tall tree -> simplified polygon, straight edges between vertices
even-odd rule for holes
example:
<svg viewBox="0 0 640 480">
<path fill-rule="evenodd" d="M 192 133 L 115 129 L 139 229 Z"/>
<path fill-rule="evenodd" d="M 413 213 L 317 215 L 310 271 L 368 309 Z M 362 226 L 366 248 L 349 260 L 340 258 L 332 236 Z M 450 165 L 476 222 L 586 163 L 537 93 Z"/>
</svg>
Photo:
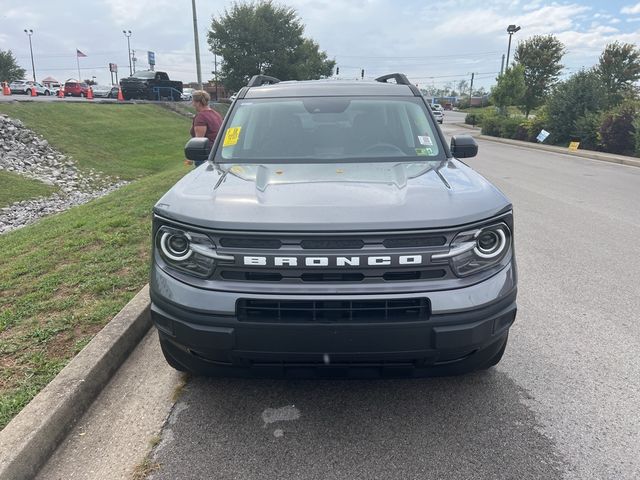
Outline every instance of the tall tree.
<svg viewBox="0 0 640 480">
<path fill-rule="evenodd" d="M 246 84 L 251 75 L 264 74 L 288 80 L 316 79 L 330 76 L 335 65 L 334 61 L 328 60 L 325 52 L 321 52 L 317 43 L 310 39 L 303 37 L 304 26 L 293 8 L 278 5 L 269 0 L 262 0 L 255 3 L 237 2 L 219 18 L 214 18 L 207 38 L 211 51 L 223 57 L 219 78 L 228 89 L 237 90 Z"/>
<path fill-rule="evenodd" d="M 622 101 L 625 95 L 632 91 L 634 83 L 640 79 L 640 51 L 635 45 L 628 43 L 620 43 L 616 41 L 607 45 L 604 50 L 599 59 L 597 71 L 600 76 L 607 91 L 608 98 L 611 105 L 617 105 Z"/>
<path fill-rule="evenodd" d="M 11 82 L 22 79 L 24 78 L 26 71 L 17 64 L 17 61 L 11 50 L 5 51 L 0 50 L 0 81 L 4 81 Z"/>
<path fill-rule="evenodd" d="M 560 62 L 565 51 L 563 44 L 553 35 L 536 35 L 518 44 L 515 54 L 515 61 L 523 66 L 526 89 L 522 101 L 522 109 L 526 116 L 535 108 L 543 104 L 544 100 L 551 88 L 556 82 L 563 67 Z"/>
<path fill-rule="evenodd" d="M 507 106 L 514 105 L 520 105 L 522 98 L 525 93 L 526 88 L 524 76 L 524 67 L 518 64 L 508 70 L 497 79 L 497 84 L 491 89 L 491 97 L 494 104 L 499 107 L 503 112 Z"/>
<path fill-rule="evenodd" d="M 575 72 L 575 74 L 565 81 L 557 84 L 547 101 L 548 119 L 548 124 L 545 128 L 550 132 L 554 143 L 565 144 L 575 137 L 579 137 L 584 146 L 592 146 L 599 122 L 597 117 L 606 105 L 605 89 L 598 74 L 593 70 Z"/>
</svg>

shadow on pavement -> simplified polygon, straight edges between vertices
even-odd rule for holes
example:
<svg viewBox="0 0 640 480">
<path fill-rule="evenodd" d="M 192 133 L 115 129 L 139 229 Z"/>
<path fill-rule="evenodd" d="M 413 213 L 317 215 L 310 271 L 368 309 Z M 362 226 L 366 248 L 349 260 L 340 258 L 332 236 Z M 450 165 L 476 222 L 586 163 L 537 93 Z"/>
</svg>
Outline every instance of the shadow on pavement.
<svg viewBox="0 0 640 480">
<path fill-rule="evenodd" d="M 191 478 L 242 479 L 275 478 L 333 479 L 414 478 L 465 479 L 562 478 L 563 464 L 554 451 L 552 441 L 541 434 L 533 414 L 522 402 L 529 396 L 503 373 L 492 371 L 460 377 L 412 380 L 350 381 L 339 380 L 307 381 L 218 379 L 196 378 L 190 381 L 163 431 L 163 439 L 153 456 L 162 466 L 150 479 Z"/>
</svg>

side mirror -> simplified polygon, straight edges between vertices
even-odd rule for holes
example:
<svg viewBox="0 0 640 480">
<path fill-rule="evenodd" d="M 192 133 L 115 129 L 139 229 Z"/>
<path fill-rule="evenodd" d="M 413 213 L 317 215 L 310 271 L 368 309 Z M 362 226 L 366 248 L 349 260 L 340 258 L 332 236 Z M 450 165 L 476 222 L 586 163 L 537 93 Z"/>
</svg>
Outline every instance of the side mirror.
<svg viewBox="0 0 640 480">
<path fill-rule="evenodd" d="M 204 161 L 208 160 L 209 155 L 210 151 L 209 144 L 209 139 L 205 137 L 197 137 L 189 140 L 186 144 L 184 149 L 185 157 L 186 159 L 194 161 Z"/>
<path fill-rule="evenodd" d="M 478 150 L 478 146 L 475 140 L 472 136 L 468 135 L 458 135 L 451 138 L 450 150 L 453 157 L 460 158 L 467 158 L 476 157 Z"/>
</svg>

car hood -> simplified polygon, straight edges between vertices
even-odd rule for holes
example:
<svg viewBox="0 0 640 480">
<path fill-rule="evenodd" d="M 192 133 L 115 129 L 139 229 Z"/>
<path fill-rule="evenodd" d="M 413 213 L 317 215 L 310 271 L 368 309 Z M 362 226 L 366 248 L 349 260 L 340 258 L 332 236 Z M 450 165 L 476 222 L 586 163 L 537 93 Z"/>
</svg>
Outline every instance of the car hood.
<svg viewBox="0 0 640 480">
<path fill-rule="evenodd" d="M 413 163 L 308 164 L 226 165 L 222 168 L 206 163 L 188 174 L 160 199 L 154 209 L 155 213 L 166 218 L 202 227 L 227 230 L 320 231 L 373 230 L 437 228 L 462 225 L 494 216 L 511 208 L 510 202 L 500 191 L 480 175 L 458 160 L 453 159 L 446 161 L 429 161 Z"/>
</svg>

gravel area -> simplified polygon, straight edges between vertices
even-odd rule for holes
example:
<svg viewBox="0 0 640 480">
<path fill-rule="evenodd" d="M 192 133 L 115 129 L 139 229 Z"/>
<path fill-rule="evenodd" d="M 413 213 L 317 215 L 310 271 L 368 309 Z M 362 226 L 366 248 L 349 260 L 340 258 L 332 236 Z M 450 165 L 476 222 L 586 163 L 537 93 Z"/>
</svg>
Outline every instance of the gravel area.
<svg viewBox="0 0 640 480">
<path fill-rule="evenodd" d="M 0 114 L 0 170 L 10 171 L 60 188 L 58 192 L 50 196 L 18 202 L 0 209 L 0 234 L 28 225 L 47 215 L 58 213 L 109 193 L 129 182 L 104 176 L 92 170 L 84 171 L 78 169 L 73 159 L 53 149 L 46 140 L 25 127 L 21 121 Z"/>
</svg>

